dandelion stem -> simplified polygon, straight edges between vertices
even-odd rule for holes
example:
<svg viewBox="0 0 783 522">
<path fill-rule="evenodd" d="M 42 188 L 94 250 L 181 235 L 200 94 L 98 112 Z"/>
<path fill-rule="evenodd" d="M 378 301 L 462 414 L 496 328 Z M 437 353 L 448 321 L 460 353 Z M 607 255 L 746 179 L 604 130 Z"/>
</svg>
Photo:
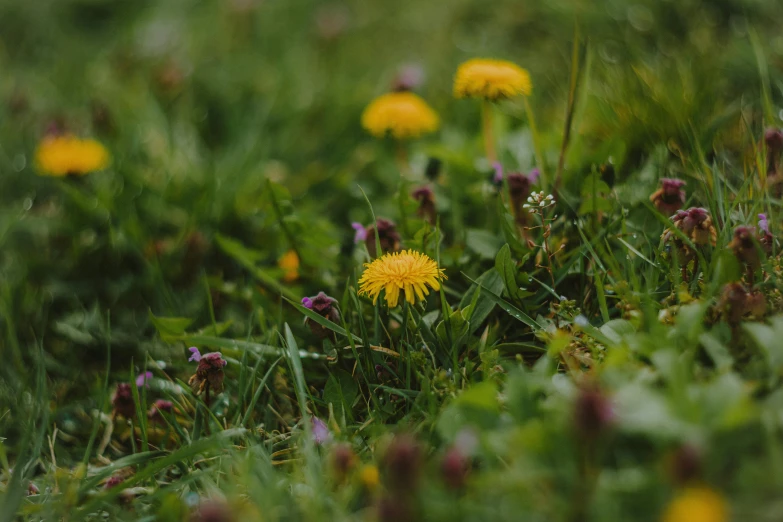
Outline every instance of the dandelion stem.
<svg viewBox="0 0 783 522">
<path fill-rule="evenodd" d="M 396 154 L 395 156 L 401 176 L 404 177 L 411 172 L 409 158 L 408 150 L 406 144 L 401 140 L 397 140 L 395 144 L 396 146 Z"/>
<path fill-rule="evenodd" d="M 493 118 L 493 109 L 492 104 L 489 100 L 484 100 L 482 106 L 482 127 L 486 156 L 491 163 L 497 162 L 497 156 L 494 139 Z"/>
</svg>

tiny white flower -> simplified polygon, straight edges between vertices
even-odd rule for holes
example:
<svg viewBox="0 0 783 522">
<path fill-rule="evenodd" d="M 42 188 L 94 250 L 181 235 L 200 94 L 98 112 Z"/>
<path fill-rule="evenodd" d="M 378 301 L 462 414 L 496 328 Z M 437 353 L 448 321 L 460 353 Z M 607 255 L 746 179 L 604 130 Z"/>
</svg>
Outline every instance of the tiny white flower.
<svg viewBox="0 0 783 522">
<path fill-rule="evenodd" d="M 542 207 L 546 206 L 546 202 L 545 201 L 541 201 L 539 205 L 541 207 Z"/>
<path fill-rule="evenodd" d="M 525 203 L 527 204 L 523 204 L 522 208 L 530 208 L 531 206 L 532 205 Z"/>
<path fill-rule="evenodd" d="M 530 208 L 529 211 L 529 213 L 535 213 L 536 211 L 536 209 L 534 208 Z"/>
<path fill-rule="evenodd" d="M 553 196 L 554 195 L 550 194 L 546 196 L 546 199 L 549 200 L 553 200 Z"/>
</svg>

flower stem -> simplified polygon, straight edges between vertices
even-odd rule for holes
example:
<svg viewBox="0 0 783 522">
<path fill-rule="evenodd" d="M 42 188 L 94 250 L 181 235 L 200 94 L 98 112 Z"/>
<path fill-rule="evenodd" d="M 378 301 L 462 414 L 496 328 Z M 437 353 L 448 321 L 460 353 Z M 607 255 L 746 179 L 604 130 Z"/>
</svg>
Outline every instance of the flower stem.
<svg viewBox="0 0 783 522">
<path fill-rule="evenodd" d="M 485 99 L 482 104 L 482 128 L 486 155 L 489 161 L 493 163 L 497 161 L 497 157 L 494 138 L 493 119 L 493 110 L 492 103 Z"/>
<path fill-rule="evenodd" d="M 395 144 L 396 148 L 396 156 L 395 156 L 401 176 L 404 177 L 410 173 L 410 167 L 408 151 L 405 142 L 401 140 L 397 140 Z"/>
</svg>

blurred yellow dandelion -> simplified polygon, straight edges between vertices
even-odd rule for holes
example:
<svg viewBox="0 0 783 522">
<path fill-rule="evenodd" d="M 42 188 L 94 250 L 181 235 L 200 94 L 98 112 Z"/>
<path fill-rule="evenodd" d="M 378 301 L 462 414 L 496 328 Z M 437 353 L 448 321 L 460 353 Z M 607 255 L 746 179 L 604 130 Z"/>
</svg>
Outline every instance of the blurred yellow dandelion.
<svg viewBox="0 0 783 522">
<path fill-rule="evenodd" d="M 668 505 L 661 522 L 728 522 L 728 506 L 723 497 L 711 489 L 704 487 L 694 487 L 684 490 Z"/>
<path fill-rule="evenodd" d="M 382 290 L 385 290 L 385 298 L 390 308 L 397 306 L 400 296 L 400 291 L 404 293 L 404 298 L 411 304 L 424 299 L 429 292 L 428 286 L 435 290 L 440 289 L 440 281 L 446 278 L 443 269 L 439 269 L 435 261 L 424 254 L 411 250 L 386 254 L 370 263 L 365 264 L 366 268 L 359 282 L 359 293 L 373 297 L 373 303 L 377 302 Z"/>
<path fill-rule="evenodd" d="M 283 272 L 283 280 L 286 282 L 293 282 L 299 278 L 299 272 L 298 272 L 300 264 L 299 258 L 297 254 L 294 250 L 288 250 L 278 261 L 278 266 Z"/>
<path fill-rule="evenodd" d="M 362 467 L 359 472 L 359 478 L 360 482 L 364 485 L 364 487 L 371 491 L 377 488 L 380 480 L 378 468 L 375 465 L 369 464 Z"/>
<path fill-rule="evenodd" d="M 456 98 L 474 97 L 493 101 L 495 100 L 514 97 L 520 95 L 529 96 L 532 91 L 532 84 L 528 71 L 511 62 L 491 59 L 472 59 L 461 64 L 457 70 L 454 85 L 454 94 Z"/>
<path fill-rule="evenodd" d="M 375 99 L 367 106 L 362 115 L 362 126 L 369 132 L 378 137 L 389 135 L 397 139 L 415 138 L 427 133 L 435 132 L 440 124 L 437 114 L 422 98 L 411 92 L 404 91 L 384 94 Z"/>
<path fill-rule="evenodd" d="M 72 135 L 63 135 L 61 136 L 51 136 L 44 139 L 39 145 L 35 154 L 35 159 L 37 167 L 42 174 L 53 176 L 82 175 L 105 168 L 109 162 L 109 153 L 103 145 L 93 139 L 81 139 Z"/>
</svg>

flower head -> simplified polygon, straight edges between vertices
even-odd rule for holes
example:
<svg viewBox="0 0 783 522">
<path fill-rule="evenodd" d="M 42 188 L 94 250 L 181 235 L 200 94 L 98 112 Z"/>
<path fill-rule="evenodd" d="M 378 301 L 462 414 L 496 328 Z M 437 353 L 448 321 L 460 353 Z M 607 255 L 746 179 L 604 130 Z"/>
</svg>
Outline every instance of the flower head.
<svg viewBox="0 0 783 522">
<path fill-rule="evenodd" d="M 332 436 L 325 422 L 317 417 L 311 417 L 312 425 L 312 434 L 313 440 L 316 445 L 322 445 L 330 441 Z"/>
<path fill-rule="evenodd" d="M 375 225 L 364 227 L 360 230 L 357 225 L 362 226 L 356 222 L 351 225 L 356 231 L 355 242 L 364 241 L 367 249 L 371 257 L 376 257 L 377 253 L 376 248 L 376 229 L 381 248 L 383 253 L 400 250 L 401 236 L 397 231 L 395 223 L 389 220 L 382 218 L 378 218 Z"/>
<path fill-rule="evenodd" d="M 683 233 L 697 246 L 704 246 L 709 244 L 715 247 L 717 236 L 717 232 L 714 226 L 709 212 L 703 208 L 693 207 L 687 210 L 679 210 L 670 218 L 673 222 L 673 228 L 679 229 Z M 688 261 L 694 257 L 695 254 L 670 227 L 661 235 L 664 242 L 673 242 L 679 251 L 682 260 Z"/>
<path fill-rule="evenodd" d="M 663 522 L 725 522 L 729 520 L 727 503 L 723 497 L 711 489 L 704 487 L 692 487 L 684 490 L 669 504 L 662 519 Z"/>
<path fill-rule="evenodd" d="M 307 300 L 310 306 L 305 306 L 332 322 L 340 323 L 340 316 L 336 306 L 337 300 L 329 296 L 322 291 L 315 296 L 303 298 L 303 304 Z M 305 317 L 305 323 L 315 335 L 321 339 L 329 338 L 336 340 L 334 332 L 326 328 L 320 324 Z"/>
<path fill-rule="evenodd" d="M 141 387 L 146 385 L 147 389 L 149 387 L 148 381 L 152 379 L 153 375 L 151 371 L 147 371 L 137 376 L 135 383 L 137 387 Z"/>
<path fill-rule="evenodd" d="M 661 181 L 661 187 L 650 196 L 650 200 L 659 211 L 667 215 L 671 215 L 681 209 L 685 202 L 686 198 L 686 194 L 683 188 L 685 185 L 685 181 L 677 179 L 663 178 Z"/>
<path fill-rule="evenodd" d="M 364 111 L 362 115 L 362 126 L 369 132 L 377 137 L 383 137 L 390 135 L 396 139 L 402 139 L 415 138 L 428 133 L 434 132 L 439 127 L 439 120 L 437 115 L 424 100 L 414 93 L 405 91 L 388 93 L 380 96 L 371 102 Z"/>
<path fill-rule="evenodd" d="M 148 413 L 148 418 L 153 421 L 158 422 L 162 421 L 163 417 L 161 412 L 171 413 L 173 411 L 174 407 L 172 402 L 167 400 L 161 399 L 157 399 L 153 404 L 150 409 Z"/>
<path fill-rule="evenodd" d="M 313 301 L 311 298 L 307 297 L 303 297 L 301 300 L 301 304 L 306 308 L 311 309 L 313 308 Z"/>
<path fill-rule="evenodd" d="M 197 349 L 191 348 L 193 354 L 189 360 L 193 360 L 198 361 L 198 366 L 195 374 L 190 377 L 188 383 L 199 394 L 209 388 L 216 392 L 222 391 L 224 375 L 223 369 L 226 365 L 227 361 L 223 359 L 221 352 L 214 352 L 201 355 Z"/>
<path fill-rule="evenodd" d="M 440 281 L 446 278 L 443 269 L 439 269 L 435 261 L 424 254 L 411 250 L 388 254 L 370 263 L 365 264 L 366 268 L 359 282 L 359 293 L 373 297 L 374 304 L 378 299 L 382 290 L 385 290 L 385 298 L 390 308 L 398 305 L 401 291 L 408 303 L 414 304 L 418 300 L 423 300 L 429 292 L 428 286 L 435 290 L 440 290 Z"/>
<path fill-rule="evenodd" d="M 367 230 L 362 224 L 357 222 L 352 222 L 351 226 L 355 231 L 354 239 L 354 243 L 357 244 L 361 242 L 366 240 L 367 236 Z"/>
<path fill-rule="evenodd" d="M 472 59 L 461 64 L 457 70 L 454 83 L 454 95 L 458 98 L 470 97 L 481 98 L 492 101 L 500 99 L 511 98 L 520 95 L 529 96 L 532 91 L 532 83 L 528 72 L 524 69 L 511 62 L 491 59 Z"/>
<path fill-rule="evenodd" d="M 417 213 L 420 217 L 432 225 L 436 223 L 437 213 L 435 203 L 435 195 L 431 188 L 427 186 L 423 186 L 414 190 L 412 193 L 412 198 L 419 202 L 419 206 Z"/>
<path fill-rule="evenodd" d="M 759 241 L 755 228 L 751 226 L 742 225 L 735 228 L 732 240 L 728 245 L 738 260 L 748 266 L 753 270 L 757 270 L 761 263 L 757 241 Z"/>
<path fill-rule="evenodd" d="M 759 241 L 763 249 L 768 255 L 772 253 L 772 249 L 774 238 L 770 230 L 769 222 L 766 214 L 758 214 L 758 220 L 759 218 L 758 227 L 759 228 L 758 235 Z"/>
<path fill-rule="evenodd" d="M 49 135 L 39 145 L 35 154 L 35 160 L 39 171 L 43 174 L 53 176 L 82 175 L 105 168 L 109 162 L 109 155 L 105 147 L 95 140 L 78 138 L 72 135 Z"/>
<path fill-rule="evenodd" d="M 580 387 L 576 400 L 574 412 L 574 420 L 575 426 L 579 434 L 589 439 L 594 439 L 606 430 L 613 423 L 615 416 L 611 401 L 604 391 L 594 383 L 587 383 Z"/>
<path fill-rule="evenodd" d="M 119 383 L 112 397 L 112 403 L 114 415 L 121 415 L 127 419 L 130 419 L 134 417 L 136 412 L 132 389 L 130 383 Z"/>
<path fill-rule="evenodd" d="M 291 282 L 296 281 L 299 277 L 299 272 L 300 260 L 295 250 L 288 250 L 278 261 L 278 266 L 283 272 L 283 280 L 286 282 Z"/>
</svg>

